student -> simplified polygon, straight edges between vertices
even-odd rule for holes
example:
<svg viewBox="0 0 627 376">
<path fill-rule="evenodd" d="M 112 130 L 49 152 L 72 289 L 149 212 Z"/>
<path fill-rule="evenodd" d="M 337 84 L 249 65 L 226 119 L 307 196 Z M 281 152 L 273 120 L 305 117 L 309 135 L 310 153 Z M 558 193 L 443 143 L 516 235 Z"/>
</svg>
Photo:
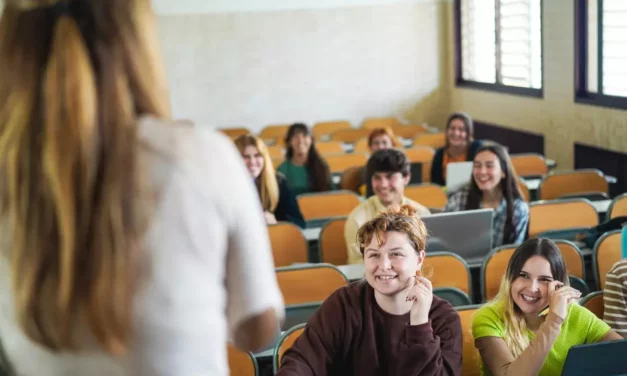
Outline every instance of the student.
<svg viewBox="0 0 627 376">
<path fill-rule="evenodd" d="M 286 161 L 281 164 L 277 169 L 287 178 L 287 183 L 291 191 L 296 195 L 304 193 L 329 191 L 331 188 L 331 180 L 329 168 L 317 151 L 315 147 L 315 143 L 307 126 L 301 123 L 295 123 L 288 130 L 285 140 L 287 146 Z"/>
<path fill-rule="evenodd" d="M 363 258 L 365 269 L 365 280 L 355 282 L 334 292 L 322 305 L 308 322 L 304 331 L 282 358 L 277 376 L 320 376 L 331 375 L 354 376 L 372 376 L 376 375 L 399 376 L 461 375 L 462 355 L 462 334 L 460 318 L 449 303 L 433 295 L 431 282 L 420 273 L 424 259 L 427 230 L 412 206 L 404 205 L 398 211 L 390 210 L 367 222 L 358 231 L 359 251 Z"/>
<path fill-rule="evenodd" d="M 506 244 L 513 244 L 522 242 L 525 238 L 529 219 L 529 207 L 522 197 L 517 185 L 517 178 L 513 169 L 511 161 L 507 152 L 502 146 L 494 144 L 486 144 L 478 149 L 474 162 L 471 181 L 468 185 L 452 195 L 445 206 L 444 212 L 450 212 L 483 208 L 494 208 L 492 247 L 496 247 Z"/>
<path fill-rule="evenodd" d="M 234 141 L 242 156 L 246 166 L 251 176 L 254 180 L 261 202 L 264 213 L 265 220 L 268 225 L 277 223 L 277 221 L 287 221 L 295 224 L 302 228 L 306 225 L 295 197 L 287 186 L 287 181 L 283 175 L 275 172 L 271 159 L 266 146 L 260 138 L 250 135 L 241 135 Z"/>
<path fill-rule="evenodd" d="M 506 375 L 510 376 L 527 375 L 553 376 L 561 374 L 567 354 L 570 348 L 577 345 L 621 339 L 609 326 L 585 308 L 576 303 L 582 294 L 568 285 L 568 277 L 565 263 L 557 246 L 550 239 L 534 238 L 526 241 L 516 249 L 510 260 L 498 294 L 495 300 L 483 306 L 475 315 L 472 326 L 472 331 L 476 347 L 479 351 L 483 362 L 482 374 L 495 376 Z"/>
<path fill-rule="evenodd" d="M 438 184 L 444 186 L 446 183 L 446 176 L 447 164 L 454 162 L 472 161 L 477 153 L 477 149 L 481 146 L 481 142 L 473 139 L 473 121 L 469 115 L 461 112 L 451 114 L 447 122 L 446 131 L 446 142 L 445 147 L 438 149 L 435 153 L 431 168 L 431 183 Z"/>
<path fill-rule="evenodd" d="M 227 338 L 244 350 L 256 351 L 268 345 L 277 335 L 283 304 L 276 280 L 268 238 L 256 192 L 235 147 L 225 135 L 169 120 L 167 92 L 156 49 L 155 17 L 150 0 L 70 1 L 5 0 L 0 21 L 0 136 L 0 171 L 0 327 L 1 345 L 15 376 L 105 375 L 112 376 L 228 375 Z"/>
<path fill-rule="evenodd" d="M 398 148 L 398 142 L 395 138 L 394 134 L 390 128 L 377 128 L 372 130 L 368 137 L 368 144 L 371 154 L 379 150 L 393 148 Z"/>
<path fill-rule="evenodd" d="M 603 296 L 604 300 L 604 321 L 618 333 L 623 337 L 627 339 L 627 259 L 622 259 L 614 264 L 610 271 L 607 273 Z"/>
<path fill-rule="evenodd" d="M 410 168 L 408 160 L 404 153 L 397 149 L 384 149 L 376 152 L 369 158 L 366 168 L 367 176 L 371 176 L 371 182 L 375 195 L 363 202 L 350 213 L 345 224 L 345 239 L 349 256 L 348 263 L 359 263 L 364 261 L 359 249 L 356 245 L 358 229 L 365 223 L 374 218 L 381 212 L 391 208 L 407 204 L 413 206 L 421 217 L 431 213 L 427 208 L 403 196 L 404 190 L 410 179 Z"/>
</svg>

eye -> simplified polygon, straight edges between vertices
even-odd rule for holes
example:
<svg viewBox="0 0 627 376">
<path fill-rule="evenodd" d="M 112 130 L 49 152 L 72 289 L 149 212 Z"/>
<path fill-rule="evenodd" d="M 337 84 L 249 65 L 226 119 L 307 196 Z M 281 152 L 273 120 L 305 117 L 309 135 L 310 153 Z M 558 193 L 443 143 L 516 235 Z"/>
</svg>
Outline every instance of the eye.
<svg viewBox="0 0 627 376">
<path fill-rule="evenodd" d="M 530 277 L 525 273 L 520 273 L 519 276 L 521 278 L 527 279 Z"/>
<path fill-rule="evenodd" d="M 393 252 L 390 254 L 394 257 L 401 257 L 404 255 L 400 252 Z"/>
<path fill-rule="evenodd" d="M 379 256 L 378 254 L 374 253 L 370 253 L 368 256 L 368 258 L 378 258 Z"/>
<path fill-rule="evenodd" d="M 549 283 L 553 281 L 552 279 L 548 278 L 541 278 L 540 281 L 544 283 Z"/>
</svg>

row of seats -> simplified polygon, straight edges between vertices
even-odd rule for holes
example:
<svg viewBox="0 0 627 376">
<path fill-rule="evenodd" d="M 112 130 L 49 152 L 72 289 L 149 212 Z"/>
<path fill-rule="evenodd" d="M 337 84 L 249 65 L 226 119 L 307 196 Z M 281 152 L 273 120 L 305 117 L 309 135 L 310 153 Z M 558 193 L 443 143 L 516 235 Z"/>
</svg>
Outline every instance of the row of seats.
<svg viewBox="0 0 627 376">
<path fill-rule="evenodd" d="M 481 376 L 481 360 L 480 355 L 475 347 L 472 332 L 472 322 L 474 315 L 481 306 L 479 305 L 471 305 L 462 307 L 455 307 L 460 317 L 463 338 L 462 369 L 463 376 Z M 233 376 L 254 376 L 258 375 L 258 367 L 256 359 L 252 354 L 243 352 L 230 345 L 228 351 L 229 367 Z M 273 369 L 275 373 L 278 372 L 282 356 L 294 343 L 304 330 L 306 324 L 299 324 L 286 331 L 279 339 L 274 348 L 273 357 Z M 588 309 L 601 319 L 603 319 L 603 292 L 596 292 L 581 299 L 578 303 Z"/>
<path fill-rule="evenodd" d="M 336 289 L 349 283 L 345 275 L 333 265 L 323 263 L 277 268 L 277 279 L 286 304 L 291 305 L 320 302 L 325 300 Z M 423 265 L 424 274 L 429 276 L 434 288 L 452 288 L 463 292 L 472 302 L 472 285 L 470 269 L 462 258 L 452 252 L 428 252 Z M 494 249 L 485 256 L 480 274 L 482 301 L 488 301 L 495 297 L 498 292 L 502 277 L 505 273 L 510 259 L 517 245 L 506 245 Z M 605 276 L 615 262 L 621 259 L 620 243 L 621 237 L 620 230 L 605 233 L 597 242 L 592 255 L 594 279 L 598 288 L 602 290 L 605 285 Z M 564 258 L 571 281 L 585 292 L 587 290 L 584 260 L 581 251 L 576 244 L 563 240 L 555 240 Z M 447 290 L 446 294 L 456 295 Z M 456 299 L 464 302 L 464 298 Z"/>
</svg>

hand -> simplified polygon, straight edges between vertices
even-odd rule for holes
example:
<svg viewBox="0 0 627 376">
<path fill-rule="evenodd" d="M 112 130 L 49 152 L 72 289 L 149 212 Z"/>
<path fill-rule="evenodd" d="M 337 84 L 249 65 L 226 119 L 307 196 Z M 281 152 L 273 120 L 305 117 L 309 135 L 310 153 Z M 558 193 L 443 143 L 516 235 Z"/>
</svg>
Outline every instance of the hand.
<svg viewBox="0 0 627 376">
<path fill-rule="evenodd" d="M 581 292 L 571 287 L 563 285 L 563 283 L 558 281 L 552 281 L 549 285 L 548 289 L 549 297 L 549 311 L 552 312 L 565 321 L 568 308 L 568 304 L 575 300 L 579 299 L 581 296 Z"/>
<path fill-rule="evenodd" d="M 410 283 L 412 286 L 406 299 L 413 302 L 410 312 L 410 325 L 419 325 L 427 323 L 429 319 L 429 313 L 433 299 L 432 284 L 428 279 L 420 276 L 415 276 Z"/>
<path fill-rule="evenodd" d="M 264 211 L 264 218 L 267 225 L 270 225 L 278 223 L 275 217 L 274 214 L 267 211 Z"/>
</svg>

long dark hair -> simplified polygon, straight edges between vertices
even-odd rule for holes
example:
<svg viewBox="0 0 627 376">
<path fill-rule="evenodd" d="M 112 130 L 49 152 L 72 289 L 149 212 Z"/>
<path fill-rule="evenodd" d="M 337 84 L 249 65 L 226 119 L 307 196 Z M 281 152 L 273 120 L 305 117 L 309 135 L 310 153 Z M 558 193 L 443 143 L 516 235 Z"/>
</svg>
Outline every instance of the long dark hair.
<svg viewBox="0 0 627 376">
<path fill-rule="evenodd" d="M 513 169 L 509 154 L 503 146 L 496 144 L 487 144 L 482 146 L 477 150 L 476 155 L 484 151 L 488 151 L 496 155 L 500 165 L 501 169 L 505 175 L 501 180 L 499 185 L 503 196 L 506 201 L 506 219 L 504 227 L 504 231 L 503 240 L 505 244 L 513 242 L 515 238 L 515 231 L 513 222 L 514 202 L 517 199 L 523 199 L 517 184 L 518 179 Z M 465 208 L 466 210 L 479 209 L 483 193 L 479 188 L 473 176 L 469 185 L 469 193 Z"/>
<path fill-rule="evenodd" d="M 461 112 L 456 112 L 451 114 L 448 119 L 446 124 L 446 131 L 448 131 L 453 120 L 460 120 L 463 122 L 467 135 L 466 140 L 469 146 L 473 140 L 474 136 L 474 126 L 472 118 L 467 113 Z M 446 133 L 445 149 L 448 149 L 449 145 L 448 134 Z"/>
<path fill-rule="evenodd" d="M 306 125 L 302 123 L 295 123 L 289 127 L 285 139 L 285 143 L 287 148 L 286 155 L 287 160 L 291 160 L 293 156 L 293 150 L 291 146 L 290 141 L 296 134 L 300 133 L 311 138 L 311 144 L 307 157 L 306 168 L 310 178 L 310 182 L 309 183 L 312 190 L 318 192 L 327 191 L 331 189 L 330 182 L 330 173 L 328 165 L 324 161 L 318 152 L 315 146 L 315 141 Z"/>
<path fill-rule="evenodd" d="M 526 332 L 527 327 L 526 322 L 519 307 L 514 302 L 511 296 L 511 287 L 514 282 L 519 276 L 521 271 L 527 260 L 534 256 L 541 256 L 549 262 L 552 276 L 554 280 L 562 282 L 565 285 L 569 285 L 569 281 L 565 262 L 557 245 L 549 239 L 543 238 L 533 238 L 524 242 L 515 250 L 510 259 L 506 273 L 502 280 L 496 301 L 503 303 L 503 318 L 505 326 L 504 329 L 505 333 L 504 338 L 507 345 L 515 356 L 519 355 L 528 345 L 529 341 Z"/>
</svg>

